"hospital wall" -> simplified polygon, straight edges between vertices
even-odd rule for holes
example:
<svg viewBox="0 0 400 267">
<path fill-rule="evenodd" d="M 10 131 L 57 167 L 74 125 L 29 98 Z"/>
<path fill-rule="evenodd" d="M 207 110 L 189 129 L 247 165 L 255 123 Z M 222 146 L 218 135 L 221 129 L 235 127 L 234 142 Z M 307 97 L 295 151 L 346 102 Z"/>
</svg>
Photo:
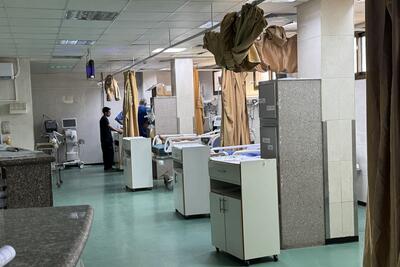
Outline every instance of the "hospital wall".
<svg viewBox="0 0 400 267">
<path fill-rule="evenodd" d="M 123 100 L 110 102 L 106 101 L 103 89 L 97 84 L 98 80 L 87 80 L 84 73 L 72 73 L 55 74 L 32 74 L 33 121 L 33 125 L 35 136 L 35 142 L 44 142 L 47 138 L 43 138 L 43 114 L 60 122 L 62 118 L 72 117 L 77 119 L 78 138 L 84 139 L 85 143 L 81 147 L 81 159 L 86 163 L 102 163 L 102 154 L 100 146 L 99 120 L 102 115 L 101 110 L 103 106 L 107 106 L 111 108 L 112 114 L 110 118 L 110 123 L 115 127 L 119 126 L 114 119 L 117 114 L 122 110 Z M 143 91 L 155 83 L 168 81 L 165 74 L 159 75 L 155 72 L 137 73 L 137 79 L 139 96 L 142 97 Z M 119 74 L 114 77 L 118 82 L 121 92 L 122 97 L 124 93 L 123 75 Z M 60 154 L 62 160 L 64 157 L 64 152 L 61 148 Z"/>
<path fill-rule="evenodd" d="M 20 58 L 19 63 L 20 69 L 19 74 L 15 81 L 15 87 L 13 80 L 0 80 L 0 121 L 9 121 L 10 123 L 12 145 L 29 149 L 34 149 L 34 136 L 32 131 L 33 125 L 32 93 L 31 86 L 31 81 L 30 60 L 27 58 Z M 27 107 L 26 113 L 11 115 L 9 111 L 9 107 L 10 103 L 15 102 L 15 92 L 17 97 L 16 101 L 26 103 Z M 15 73 L 17 70 L 17 61 L 12 58 L 1 58 L 0 62 L 13 62 Z"/>
</svg>

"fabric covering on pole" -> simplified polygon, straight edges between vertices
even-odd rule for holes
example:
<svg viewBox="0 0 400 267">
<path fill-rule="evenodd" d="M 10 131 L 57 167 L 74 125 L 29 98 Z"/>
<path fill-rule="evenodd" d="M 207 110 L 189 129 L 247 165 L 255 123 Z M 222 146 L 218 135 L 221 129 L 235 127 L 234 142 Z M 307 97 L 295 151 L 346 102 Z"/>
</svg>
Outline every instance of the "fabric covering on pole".
<svg viewBox="0 0 400 267">
<path fill-rule="evenodd" d="M 139 136 L 138 115 L 138 105 L 139 107 L 138 92 L 136 78 L 135 73 L 130 71 L 124 72 L 124 94 L 123 111 L 124 115 L 123 128 L 123 137 L 130 137 Z"/>
<path fill-rule="evenodd" d="M 111 101 L 113 97 L 114 97 L 116 101 L 119 101 L 120 99 L 120 90 L 117 82 L 112 75 L 108 75 L 105 80 L 105 87 L 106 97 L 107 101 Z"/>
<path fill-rule="evenodd" d="M 224 69 L 222 76 L 222 114 L 221 137 L 221 146 L 230 146 L 250 144 L 250 140 L 249 123 L 246 100 L 246 79 L 247 73 L 236 73 L 232 71 Z"/>
<path fill-rule="evenodd" d="M 400 1 L 380 0 L 366 0 L 367 68 L 367 119 L 368 171 L 368 203 L 366 219 L 366 227 L 364 257 L 364 267 L 400 267 L 400 138 L 400 82 L 399 78 L 400 70 Z"/>
<path fill-rule="evenodd" d="M 270 70 L 276 72 L 296 73 L 298 69 L 297 48 L 297 35 L 287 39 L 285 28 L 278 26 L 269 26 L 266 30 L 262 35 L 260 39 L 255 41 L 255 46 L 258 52 L 260 59 L 261 63 L 254 68 L 258 71 L 263 72 Z"/>
<path fill-rule="evenodd" d="M 199 75 L 199 71 L 195 68 L 193 71 L 194 92 L 195 115 L 195 130 L 196 134 L 200 135 L 204 133 L 204 129 L 203 124 L 204 126 L 203 109 L 203 101 L 200 89 Z"/>
<path fill-rule="evenodd" d="M 264 17 L 264 12 L 261 8 L 246 3 L 242 8 L 239 15 L 235 12 L 228 13 L 223 19 L 220 26 L 220 32 L 207 32 L 204 37 L 204 47 L 214 54 L 216 64 L 224 68 L 238 72 L 245 71 L 252 69 L 260 63 L 260 59 L 257 51 L 255 47 L 254 42 L 263 31 L 267 25 L 267 21 Z"/>
</svg>

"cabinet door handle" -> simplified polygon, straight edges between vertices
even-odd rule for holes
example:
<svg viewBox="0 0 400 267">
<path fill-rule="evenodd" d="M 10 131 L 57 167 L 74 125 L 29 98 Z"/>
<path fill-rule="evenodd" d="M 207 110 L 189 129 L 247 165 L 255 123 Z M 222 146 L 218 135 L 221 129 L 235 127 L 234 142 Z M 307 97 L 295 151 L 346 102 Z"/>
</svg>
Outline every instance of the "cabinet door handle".
<svg viewBox="0 0 400 267">
<path fill-rule="evenodd" d="M 219 205 L 220 213 L 224 212 L 223 211 L 222 206 L 222 200 L 223 199 L 219 198 Z"/>
<path fill-rule="evenodd" d="M 174 177 L 175 183 L 177 183 L 177 176 L 175 172 Z"/>
<path fill-rule="evenodd" d="M 222 208 L 223 212 L 226 212 L 227 210 L 225 205 L 226 199 L 224 198 L 223 197 L 222 202 L 223 210 Z"/>
</svg>

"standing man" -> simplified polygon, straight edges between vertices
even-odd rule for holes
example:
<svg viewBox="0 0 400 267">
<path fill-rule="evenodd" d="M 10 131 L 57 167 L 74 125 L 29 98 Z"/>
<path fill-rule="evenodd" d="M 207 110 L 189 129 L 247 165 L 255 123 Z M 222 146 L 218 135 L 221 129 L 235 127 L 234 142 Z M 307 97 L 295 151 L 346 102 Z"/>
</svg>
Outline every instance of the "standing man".
<svg viewBox="0 0 400 267">
<path fill-rule="evenodd" d="M 105 171 L 112 170 L 112 169 L 114 158 L 113 140 L 112 136 L 111 131 L 115 131 L 121 133 L 123 132 L 119 129 L 116 129 L 111 126 L 109 122 L 108 118 L 111 114 L 111 109 L 108 107 L 103 107 L 102 111 L 103 115 L 100 120 L 100 128 L 101 146 L 103 154 L 103 158 L 104 168 Z"/>
</svg>

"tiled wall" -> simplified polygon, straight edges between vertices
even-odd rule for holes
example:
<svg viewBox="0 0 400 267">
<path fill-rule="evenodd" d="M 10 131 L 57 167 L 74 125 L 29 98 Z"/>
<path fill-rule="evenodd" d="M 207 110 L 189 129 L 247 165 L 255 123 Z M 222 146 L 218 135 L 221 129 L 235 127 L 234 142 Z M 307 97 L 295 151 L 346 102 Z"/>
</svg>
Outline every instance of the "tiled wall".
<svg viewBox="0 0 400 267">
<path fill-rule="evenodd" d="M 299 78 L 322 78 L 321 92 L 322 108 L 322 119 L 325 125 L 326 153 L 325 161 L 326 191 L 327 238 L 347 237 L 357 235 L 354 191 L 355 146 L 354 129 L 355 112 L 354 71 L 354 45 L 353 0 L 312 0 L 298 7 L 299 49 Z"/>
</svg>

